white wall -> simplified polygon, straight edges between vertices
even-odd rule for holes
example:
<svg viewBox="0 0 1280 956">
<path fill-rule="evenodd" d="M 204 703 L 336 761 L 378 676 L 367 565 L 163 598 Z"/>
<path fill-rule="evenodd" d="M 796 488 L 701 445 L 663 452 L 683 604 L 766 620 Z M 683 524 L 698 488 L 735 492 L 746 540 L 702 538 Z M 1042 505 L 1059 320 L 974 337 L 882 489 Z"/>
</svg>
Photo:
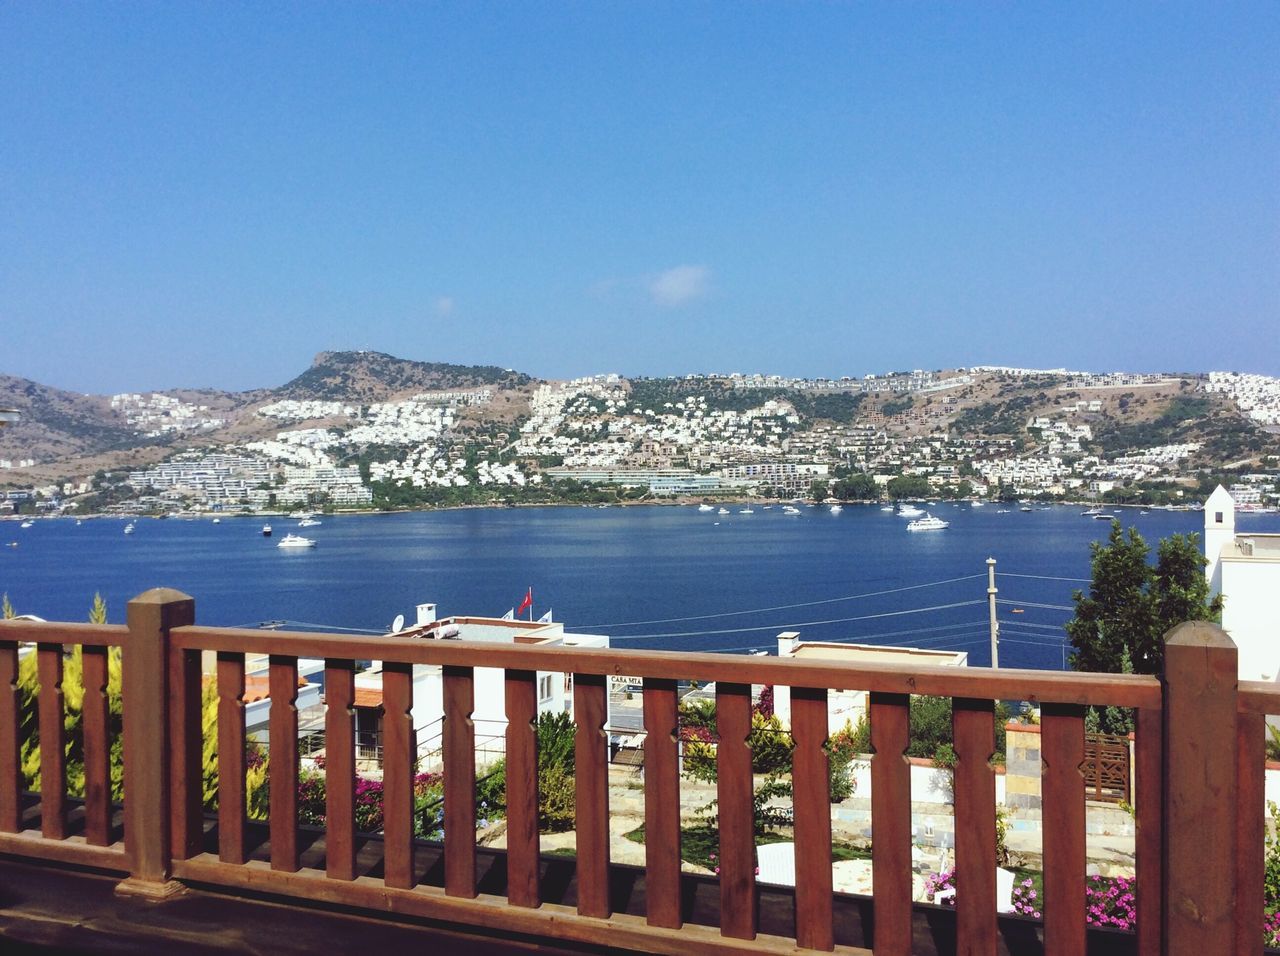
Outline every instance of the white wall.
<svg viewBox="0 0 1280 956">
<path fill-rule="evenodd" d="M 1230 558 L 1221 562 L 1220 569 L 1224 599 L 1222 626 L 1239 648 L 1239 674 L 1242 679 L 1275 681 L 1280 673 L 1280 616 L 1276 612 L 1276 596 L 1280 591 L 1280 561 Z"/>
</svg>

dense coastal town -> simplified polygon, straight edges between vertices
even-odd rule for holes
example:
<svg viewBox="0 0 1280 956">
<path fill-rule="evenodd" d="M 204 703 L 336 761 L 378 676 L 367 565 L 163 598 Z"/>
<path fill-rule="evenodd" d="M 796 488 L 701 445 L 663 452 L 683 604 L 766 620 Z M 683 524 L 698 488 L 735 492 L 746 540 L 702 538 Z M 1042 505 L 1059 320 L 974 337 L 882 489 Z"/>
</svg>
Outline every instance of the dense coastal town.
<svg viewBox="0 0 1280 956">
<path fill-rule="evenodd" d="M 93 458 L 43 457 L 24 444 L 22 426 L 11 430 L 0 466 L 0 513 L 155 513 L 313 509 L 351 510 L 549 502 L 622 503 L 706 498 L 795 497 L 849 501 L 912 497 L 1074 500 L 1173 507 L 1191 506 L 1222 480 L 1246 510 L 1274 507 L 1280 433 L 1280 378 L 1225 372 L 1198 374 L 1106 373 L 986 366 L 940 371 L 918 370 L 831 380 L 736 374 L 632 379 L 608 373 L 559 382 L 535 381 L 508 371 L 444 377 L 467 385 L 409 392 L 380 381 L 424 366 L 375 353 L 323 353 L 308 382 L 340 358 L 344 372 L 367 365 L 364 387 L 316 386 L 237 396 L 121 393 L 104 401 L 118 450 L 121 429 L 151 455 L 147 464 L 108 454 L 91 473 L 63 471 Z M 27 424 L 40 421 L 36 408 L 22 416 Z"/>
</svg>

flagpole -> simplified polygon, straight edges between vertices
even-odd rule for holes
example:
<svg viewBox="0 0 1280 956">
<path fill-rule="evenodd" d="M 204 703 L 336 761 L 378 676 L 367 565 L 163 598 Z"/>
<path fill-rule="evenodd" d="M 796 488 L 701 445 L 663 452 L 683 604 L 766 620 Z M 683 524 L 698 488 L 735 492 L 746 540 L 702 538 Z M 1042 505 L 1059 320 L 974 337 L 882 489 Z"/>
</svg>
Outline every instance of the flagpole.
<svg viewBox="0 0 1280 956">
<path fill-rule="evenodd" d="M 530 597 L 529 610 L 529 622 L 533 622 L 533 618 L 534 608 L 532 598 L 532 588 L 530 584 L 527 592 Z"/>
</svg>

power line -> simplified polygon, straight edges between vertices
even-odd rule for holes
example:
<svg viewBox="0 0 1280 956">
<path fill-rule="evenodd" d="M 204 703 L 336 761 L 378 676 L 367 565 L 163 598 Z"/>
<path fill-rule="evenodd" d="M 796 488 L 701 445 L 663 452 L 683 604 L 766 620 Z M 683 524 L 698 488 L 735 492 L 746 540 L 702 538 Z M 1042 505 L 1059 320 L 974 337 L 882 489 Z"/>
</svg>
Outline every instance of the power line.
<svg viewBox="0 0 1280 956">
<path fill-rule="evenodd" d="M 711 630 L 687 632 L 676 632 L 615 636 L 611 636 L 611 641 L 623 641 L 662 638 L 704 636 L 720 634 L 776 630 L 780 628 L 800 628 L 845 623 L 936 611 L 985 604 L 983 600 L 967 601 L 929 607 L 886 612 L 875 614 L 836 619 Z"/>
<path fill-rule="evenodd" d="M 332 625 L 288 620 L 277 622 L 283 625 L 301 628 L 305 628 L 372 635 L 384 635 L 390 630 L 386 628 L 380 629 L 352 628 Z M 260 623 L 252 626 L 262 626 Z"/>
<path fill-rule="evenodd" d="M 732 611 L 684 617 L 606 624 L 590 624 L 574 625 L 583 629 L 609 629 L 666 623 L 680 623 L 689 621 L 713 619 L 739 615 L 756 614 L 807 607 L 880 596 L 939 586 L 985 577 L 980 573 L 938 581 L 828 599 L 747 610 Z"/>
<path fill-rule="evenodd" d="M 1002 627 L 1006 625 L 1017 628 L 1031 628 L 1062 633 L 1063 625 L 1054 625 L 1040 624 L 1028 621 L 1001 619 L 1000 622 Z"/>
<path fill-rule="evenodd" d="M 1069 611 L 1075 611 L 1074 606 L 1070 606 L 1042 603 L 1017 601 L 1000 598 L 996 600 L 998 604 L 1013 605 L 1021 607 L 1032 607 L 1036 608 Z"/>
<path fill-rule="evenodd" d="M 1087 579 L 1071 577 L 1026 574 L 1009 572 L 998 572 L 998 577 L 1007 577 L 1044 580 L 1061 581 L 1083 583 L 1091 583 L 1091 579 Z"/>
</svg>

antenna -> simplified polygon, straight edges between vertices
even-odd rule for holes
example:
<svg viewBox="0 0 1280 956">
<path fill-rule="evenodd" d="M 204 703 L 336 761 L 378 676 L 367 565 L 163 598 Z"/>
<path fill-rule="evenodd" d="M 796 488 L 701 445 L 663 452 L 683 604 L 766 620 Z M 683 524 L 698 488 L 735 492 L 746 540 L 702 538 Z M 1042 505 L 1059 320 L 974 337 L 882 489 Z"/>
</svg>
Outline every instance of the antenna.
<svg viewBox="0 0 1280 956">
<path fill-rule="evenodd" d="M 404 628 L 405 619 L 403 614 L 401 614 L 396 616 L 391 626 L 391 634 L 399 634 Z"/>
</svg>

